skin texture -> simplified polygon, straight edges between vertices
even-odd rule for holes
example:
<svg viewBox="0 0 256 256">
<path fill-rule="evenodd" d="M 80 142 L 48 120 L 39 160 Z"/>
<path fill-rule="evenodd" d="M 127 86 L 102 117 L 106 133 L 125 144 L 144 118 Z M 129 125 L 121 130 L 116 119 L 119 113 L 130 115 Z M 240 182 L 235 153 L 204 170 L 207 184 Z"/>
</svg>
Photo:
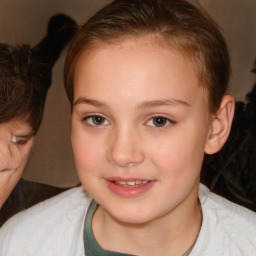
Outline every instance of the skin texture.
<svg viewBox="0 0 256 256">
<path fill-rule="evenodd" d="M 177 51 L 160 46 L 151 38 L 138 38 L 126 40 L 118 44 L 103 46 L 90 54 L 85 52 L 81 55 L 76 68 L 74 84 L 74 109 L 72 115 L 72 127 L 71 138 L 77 170 L 82 183 L 86 189 L 100 205 L 93 218 L 93 229 L 96 239 L 104 249 L 141 255 L 181 255 L 193 244 L 200 230 L 201 216 L 197 198 L 200 172 L 205 151 L 212 152 L 218 150 L 216 139 L 212 134 L 214 127 L 221 128 L 219 119 L 210 114 L 207 93 L 199 84 L 193 66 Z M 113 184 L 117 181 L 147 181 L 146 185 L 139 186 L 143 189 Z M 146 249 L 143 241 L 147 241 Z M 156 123 L 157 118 L 161 126 Z"/>
<path fill-rule="evenodd" d="M 0 207 L 1 207 L 10 194 L 13 189 L 20 179 L 31 151 L 32 147 L 34 143 L 34 139 L 31 128 L 28 124 L 23 121 L 15 119 L 6 123 L 0 124 Z M 15 143 L 12 139 L 13 135 L 17 136 L 17 142 Z"/>
</svg>

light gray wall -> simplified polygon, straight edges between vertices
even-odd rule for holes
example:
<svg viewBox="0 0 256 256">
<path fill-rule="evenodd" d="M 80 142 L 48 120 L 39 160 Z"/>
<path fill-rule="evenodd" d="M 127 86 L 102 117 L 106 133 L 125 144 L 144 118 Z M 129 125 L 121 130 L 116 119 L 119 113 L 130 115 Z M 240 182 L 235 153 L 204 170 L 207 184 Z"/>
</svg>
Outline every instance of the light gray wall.
<svg viewBox="0 0 256 256">
<path fill-rule="evenodd" d="M 63 74 L 62 72 L 65 54 L 64 52 L 61 57 L 57 62 L 53 71 L 53 82 L 48 95 L 45 112 L 41 128 L 37 136 L 33 152 L 25 171 L 24 177 L 28 179 L 59 186 L 70 186 L 78 183 L 78 178 L 76 175 L 69 138 L 70 129 L 69 124 L 69 106 L 64 91 L 62 78 Z M 224 35 L 228 43 L 232 59 L 233 73 L 233 77 L 231 83 L 231 92 L 238 100 L 243 100 L 245 94 L 250 90 L 254 80 L 253 75 L 249 73 L 256 55 L 256 0 L 198 0 L 215 19 L 222 29 Z M 51 16 L 58 13 L 64 13 L 71 16 L 81 25 L 87 18 L 102 6 L 111 0 L 10 0 L 0 0 L 0 41 L 14 45 L 17 43 L 28 43 L 33 46 L 45 35 L 48 21 Z"/>
</svg>

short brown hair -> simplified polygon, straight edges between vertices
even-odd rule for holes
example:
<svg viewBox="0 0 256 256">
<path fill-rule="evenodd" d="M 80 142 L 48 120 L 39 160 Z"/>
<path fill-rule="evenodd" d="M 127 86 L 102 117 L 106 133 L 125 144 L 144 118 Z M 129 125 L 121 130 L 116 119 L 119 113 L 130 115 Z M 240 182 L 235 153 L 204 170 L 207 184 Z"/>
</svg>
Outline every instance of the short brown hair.
<svg viewBox="0 0 256 256">
<path fill-rule="evenodd" d="M 203 9 L 198 8 L 184 0 L 115 0 L 99 11 L 82 26 L 73 40 L 67 55 L 64 72 L 64 80 L 66 92 L 72 107 L 73 101 L 74 79 L 74 75 L 77 62 L 80 55 L 83 51 L 97 48 L 98 45 L 115 43 L 119 40 L 151 34 L 156 35 L 172 47 L 174 46 L 188 57 L 190 61 L 194 64 L 196 73 L 198 77 L 199 84 L 207 89 L 209 93 L 209 100 L 210 110 L 213 114 L 219 107 L 221 100 L 227 89 L 231 70 L 228 50 L 225 41 L 216 24 Z"/>
</svg>

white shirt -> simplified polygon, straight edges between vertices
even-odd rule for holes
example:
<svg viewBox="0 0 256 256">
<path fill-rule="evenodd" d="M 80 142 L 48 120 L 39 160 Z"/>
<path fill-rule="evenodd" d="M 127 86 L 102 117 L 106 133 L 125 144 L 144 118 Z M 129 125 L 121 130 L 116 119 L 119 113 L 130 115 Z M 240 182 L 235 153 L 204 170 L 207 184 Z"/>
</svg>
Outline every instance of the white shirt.
<svg viewBox="0 0 256 256">
<path fill-rule="evenodd" d="M 7 222 L 0 230 L 0 256 L 84 256 L 83 238 L 84 220 L 91 198 L 84 191 L 82 187 L 69 190 L 16 215 Z M 223 198 L 212 193 L 204 186 L 200 184 L 199 191 L 199 198 L 202 206 L 203 220 L 201 229 L 196 244 L 189 256 L 256 256 L 256 213 L 230 202 Z"/>
</svg>

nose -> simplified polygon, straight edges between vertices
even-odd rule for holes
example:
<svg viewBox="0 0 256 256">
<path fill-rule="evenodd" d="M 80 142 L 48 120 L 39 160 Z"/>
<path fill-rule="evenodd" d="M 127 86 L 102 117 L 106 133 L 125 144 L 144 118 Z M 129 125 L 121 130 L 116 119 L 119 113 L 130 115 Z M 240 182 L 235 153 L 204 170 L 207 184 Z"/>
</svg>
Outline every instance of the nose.
<svg viewBox="0 0 256 256">
<path fill-rule="evenodd" d="M 5 171 L 7 171 L 15 169 L 18 167 L 20 160 L 20 153 L 18 149 L 16 149 L 16 145 L 12 145 L 12 142 L 9 143 L 5 141 L 1 141 L 0 144 L 0 172 Z"/>
<path fill-rule="evenodd" d="M 143 147 L 143 144 L 140 138 L 139 134 L 138 134 L 134 131 L 128 129 L 125 129 L 114 132 L 111 136 L 111 140 L 107 156 L 109 162 L 116 165 L 120 167 L 130 167 L 135 166 L 143 162 L 145 158 Z"/>
</svg>

